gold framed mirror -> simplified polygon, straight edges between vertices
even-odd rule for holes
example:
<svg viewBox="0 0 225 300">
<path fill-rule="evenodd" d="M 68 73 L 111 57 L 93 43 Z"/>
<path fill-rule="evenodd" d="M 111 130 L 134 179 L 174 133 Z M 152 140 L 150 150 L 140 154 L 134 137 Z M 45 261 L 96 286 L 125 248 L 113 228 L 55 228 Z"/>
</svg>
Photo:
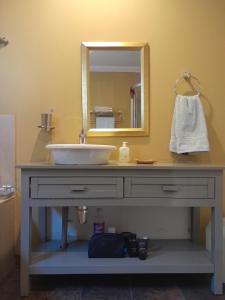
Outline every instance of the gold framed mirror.
<svg viewBox="0 0 225 300">
<path fill-rule="evenodd" d="M 130 42 L 81 42 L 82 66 L 82 107 L 83 127 L 86 132 L 87 136 L 93 137 L 106 136 L 145 136 L 149 134 L 149 48 L 146 43 Z"/>
</svg>

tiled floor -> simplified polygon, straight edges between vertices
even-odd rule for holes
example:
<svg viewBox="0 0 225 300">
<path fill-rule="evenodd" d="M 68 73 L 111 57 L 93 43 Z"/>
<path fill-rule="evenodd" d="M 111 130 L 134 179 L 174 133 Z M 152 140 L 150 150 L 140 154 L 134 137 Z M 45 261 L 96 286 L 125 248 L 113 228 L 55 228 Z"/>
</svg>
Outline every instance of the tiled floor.
<svg viewBox="0 0 225 300">
<path fill-rule="evenodd" d="M 211 300 L 215 299 L 218 300 L 225 299 L 225 296 L 214 296 L 209 290 L 209 277 L 204 275 L 147 275 L 117 275 L 79 276 L 36 276 L 32 278 L 32 290 L 26 300 L 35 300 L 39 299 L 44 300 Z M 0 283 L 0 300 L 13 300 L 22 299 L 19 295 L 19 272 L 17 267 L 5 280 Z"/>
</svg>

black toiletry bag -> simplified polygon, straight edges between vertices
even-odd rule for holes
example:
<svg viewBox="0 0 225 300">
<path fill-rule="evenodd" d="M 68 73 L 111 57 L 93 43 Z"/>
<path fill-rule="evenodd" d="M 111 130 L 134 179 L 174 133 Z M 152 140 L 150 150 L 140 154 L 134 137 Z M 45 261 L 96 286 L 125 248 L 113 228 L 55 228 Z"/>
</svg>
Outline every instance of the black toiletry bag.
<svg viewBox="0 0 225 300">
<path fill-rule="evenodd" d="M 91 258 L 117 258 L 124 257 L 125 255 L 125 244 L 124 239 L 121 234 L 113 233 L 100 233 L 98 234 L 94 234 L 89 241 L 88 250 L 88 257 Z"/>
</svg>

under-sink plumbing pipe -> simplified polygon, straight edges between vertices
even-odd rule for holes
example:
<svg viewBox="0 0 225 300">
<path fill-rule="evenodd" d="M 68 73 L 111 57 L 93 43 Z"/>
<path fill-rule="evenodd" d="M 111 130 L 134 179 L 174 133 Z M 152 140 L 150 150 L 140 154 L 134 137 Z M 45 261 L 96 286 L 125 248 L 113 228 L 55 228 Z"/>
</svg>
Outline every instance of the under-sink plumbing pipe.
<svg viewBox="0 0 225 300">
<path fill-rule="evenodd" d="M 67 207 L 62 207 L 62 230 L 61 243 L 60 248 L 65 249 L 68 247 L 68 239 L 67 235 L 69 218 L 68 219 L 69 213 L 69 208 Z M 76 209 L 78 220 L 80 224 L 84 224 L 87 222 L 87 218 L 88 210 L 87 206 L 77 206 Z"/>
<path fill-rule="evenodd" d="M 85 224 L 87 221 L 88 207 L 86 206 L 79 206 L 77 207 L 76 208 L 76 209 L 78 220 L 80 224 Z"/>
</svg>

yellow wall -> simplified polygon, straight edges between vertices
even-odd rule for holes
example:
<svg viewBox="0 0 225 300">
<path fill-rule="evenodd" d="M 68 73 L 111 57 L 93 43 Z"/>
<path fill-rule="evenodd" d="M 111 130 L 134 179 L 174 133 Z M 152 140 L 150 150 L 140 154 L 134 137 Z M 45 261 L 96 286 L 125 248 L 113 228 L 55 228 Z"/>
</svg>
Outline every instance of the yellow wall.
<svg viewBox="0 0 225 300">
<path fill-rule="evenodd" d="M 26 162 L 35 156 L 35 146 L 41 144 L 39 132 L 40 114 L 52 107 L 55 111 L 56 128 L 53 134 L 54 141 L 61 142 L 78 142 L 78 134 L 81 128 L 81 70 L 80 47 L 81 41 L 134 41 L 149 42 L 150 49 L 150 137 L 126 138 L 130 144 L 133 158 L 152 158 L 159 161 L 179 161 L 183 160 L 199 162 L 216 163 L 224 163 L 225 141 L 225 119 L 224 115 L 225 101 L 225 67 L 224 48 L 225 26 L 225 4 L 224 0 L 213 1 L 209 0 L 102 0 L 0 0 L 0 36 L 6 36 L 10 41 L 8 47 L 0 50 L 0 113 L 16 114 L 16 162 Z M 168 150 L 172 110 L 174 105 L 174 96 L 172 88 L 175 80 L 187 68 L 201 80 L 202 102 L 206 113 L 211 147 L 210 153 L 191 157 L 179 157 L 171 154 Z M 120 145 L 123 138 L 89 139 L 89 142 Z M 203 213 L 202 224 L 203 228 L 207 218 Z"/>
</svg>

